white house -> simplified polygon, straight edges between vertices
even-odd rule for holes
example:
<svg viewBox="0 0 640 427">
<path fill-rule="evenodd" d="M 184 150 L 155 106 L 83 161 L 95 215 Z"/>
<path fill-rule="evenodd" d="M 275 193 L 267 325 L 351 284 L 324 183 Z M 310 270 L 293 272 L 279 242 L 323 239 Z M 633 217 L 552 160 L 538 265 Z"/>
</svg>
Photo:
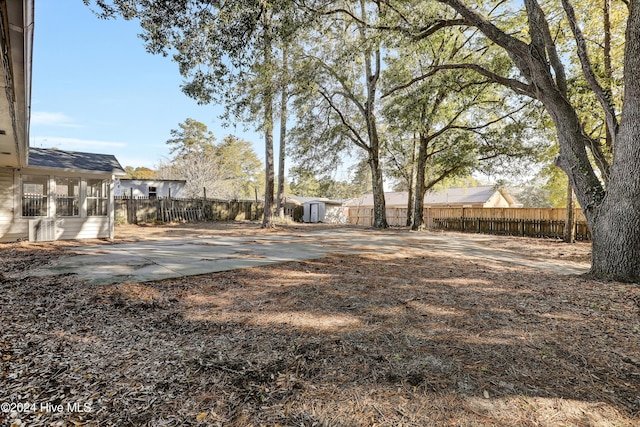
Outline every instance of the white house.
<svg viewBox="0 0 640 427">
<path fill-rule="evenodd" d="M 145 179 L 117 179 L 115 183 L 115 196 L 120 197 L 147 198 L 182 198 L 186 197 L 185 191 L 186 181 L 184 180 Z"/>
<path fill-rule="evenodd" d="M 90 238 L 112 238 L 114 234 L 113 193 L 113 181 L 115 176 L 124 175 L 124 171 L 114 156 L 29 147 L 29 120 L 31 97 L 31 75 L 34 10 L 34 0 L 5 0 L 0 8 L 0 54 L 2 58 L 0 69 L 0 79 L 5 89 L 0 92 L 0 241 L 14 241 L 19 239 L 44 240 Z"/>
</svg>

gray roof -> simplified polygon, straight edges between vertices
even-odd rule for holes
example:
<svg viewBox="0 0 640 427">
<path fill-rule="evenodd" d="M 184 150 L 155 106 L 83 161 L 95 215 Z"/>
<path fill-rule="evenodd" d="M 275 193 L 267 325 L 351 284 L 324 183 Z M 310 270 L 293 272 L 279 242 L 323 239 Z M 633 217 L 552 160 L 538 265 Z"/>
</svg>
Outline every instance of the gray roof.
<svg viewBox="0 0 640 427">
<path fill-rule="evenodd" d="M 29 147 L 29 166 L 51 168 L 69 170 L 77 170 L 98 172 L 111 173 L 118 175 L 126 174 L 118 161 L 113 155 L 89 153 Z"/>
<path fill-rule="evenodd" d="M 342 200 L 333 200 L 323 197 L 307 197 L 291 196 L 287 196 L 288 201 L 296 201 L 302 204 L 313 202 L 322 202 L 326 204 L 337 205 L 341 205 L 345 202 Z"/>
<path fill-rule="evenodd" d="M 482 186 L 461 188 L 450 188 L 442 192 L 426 192 L 424 201 L 425 205 L 434 204 L 450 204 L 473 203 L 484 203 L 488 202 L 497 190 L 495 186 L 490 185 L 486 186 Z"/>
<path fill-rule="evenodd" d="M 489 201 L 494 194 L 498 191 L 500 191 L 504 198 L 506 193 L 499 190 L 492 185 L 461 188 L 450 188 L 440 192 L 429 192 L 425 194 L 424 202 L 425 206 L 434 205 L 485 203 Z M 385 192 L 385 202 L 387 206 L 395 206 L 406 207 L 408 200 L 408 192 Z M 373 206 L 373 194 L 367 194 L 359 198 L 351 201 L 346 205 L 351 206 Z M 509 200 L 510 205 L 514 200 Z"/>
<path fill-rule="evenodd" d="M 172 183 L 185 183 L 186 185 L 186 180 L 172 179 L 162 179 L 158 178 L 146 179 L 121 178 L 120 178 L 121 183 L 167 183 L 165 182 Z"/>
</svg>

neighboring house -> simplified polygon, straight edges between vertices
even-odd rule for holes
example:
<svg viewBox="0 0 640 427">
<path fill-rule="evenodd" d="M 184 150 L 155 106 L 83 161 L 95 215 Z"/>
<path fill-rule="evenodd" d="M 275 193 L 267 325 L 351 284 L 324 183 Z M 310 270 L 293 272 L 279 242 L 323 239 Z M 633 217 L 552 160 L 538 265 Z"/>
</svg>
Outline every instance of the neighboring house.
<svg viewBox="0 0 640 427">
<path fill-rule="evenodd" d="M 506 190 L 490 185 L 484 186 L 461 188 L 452 188 L 439 192 L 427 192 L 424 199 L 424 207 L 467 207 L 472 208 L 507 207 L 522 207 Z M 385 192 L 385 204 L 387 208 L 407 208 L 408 202 L 408 192 Z M 354 199 L 346 204 L 350 207 L 373 208 L 373 194 L 367 194 L 359 198 Z"/>
<path fill-rule="evenodd" d="M 29 120 L 31 97 L 31 75 L 34 10 L 34 0 L 5 0 L 0 7 L 0 55 L 2 59 L 0 69 L 0 79 L 5 89 L 0 92 L 0 241 L 14 241 L 19 239 L 44 240 L 90 238 L 112 238 L 114 234 L 113 197 L 113 180 L 115 176 L 124 175 L 124 171 L 114 156 L 29 147 Z"/>
<path fill-rule="evenodd" d="M 185 192 L 186 180 L 143 179 L 120 179 L 115 181 L 115 196 L 124 198 L 133 196 L 133 198 L 165 198 L 169 197 L 174 198 L 185 198 Z"/>
<path fill-rule="evenodd" d="M 441 192 L 429 192 L 425 195 L 424 202 L 424 207 L 461 207 L 484 208 L 507 207 L 523 207 L 512 196 L 509 192 L 502 188 L 497 188 L 491 185 L 483 186 L 460 188 L 450 188 Z"/>
<path fill-rule="evenodd" d="M 299 197 L 293 196 L 286 199 L 297 201 L 303 205 L 303 222 L 312 223 L 322 222 L 329 223 L 346 223 L 348 219 L 344 207 L 344 202 L 340 200 L 331 200 L 327 198 L 319 198 Z"/>
</svg>

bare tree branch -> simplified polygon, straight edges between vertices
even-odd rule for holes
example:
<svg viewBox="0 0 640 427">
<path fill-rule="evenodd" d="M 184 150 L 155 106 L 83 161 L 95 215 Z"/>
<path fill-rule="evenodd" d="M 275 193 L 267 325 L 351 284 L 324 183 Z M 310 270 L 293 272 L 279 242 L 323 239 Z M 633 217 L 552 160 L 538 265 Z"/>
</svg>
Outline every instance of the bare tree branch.
<svg viewBox="0 0 640 427">
<path fill-rule="evenodd" d="M 346 15 L 359 25 L 369 29 L 385 31 L 392 31 L 405 34 L 411 37 L 415 40 L 423 39 L 428 37 L 441 29 L 449 27 L 464 25 L 466 21 L 462 19 L 457 19 L 449 20 L 439 19 L 428 25 L 418 28 L 413 28 L 409 26 L 402 26 L 396 25 L 392 26 L 386 25 L 374 25 L 366 22 L 349 10 L 344 8 L 337 8 L 326 11 L 320 11 L 312 9 L 314 12 L 329 16 L 330 15 L 342 14 Z"/>
<path fill-rule="evenodd" d="M 596 96 L 605 113 L 607 124 L 611 132 L 613 139 L 613 146 L 615 146 L 615 139 L 619 126 L 613 102 L 599 83 L 593 70 L 588 54 L 586 41 L 578 25 L 574 9 L 571 3 L 567 0 L 562 0 L 562 4 L 566 14 L 577 45 L 577 54 L 579 58 L 584 76 L 589 86 Z"/>
<path fill-rule="evenodd" d="M 367 151 L 371 151 L 369 145 L 361 138 L 359 133 L 348 121 L 340 109 L 334 104 L 332 97 L 327 94 L 324 90 L 319 90 L 320 95 L 324 98 L 331 108 L 338 116 L 343 125 L 346 127 L 351 135 L 350 138 L 356 145 L 362 148 Z"/>
<path fill-rule="evenodd" d="M 500 84 L 509 88 L 518 94 L 527 96 L 532 98 L 536 98 L 533 87 L 520 81 L 502 76 L 476 64 L 445 64 L 432 67 L 430 71 L 420 76 L 414 78 L 408 82 L 393 88 L 381 96 L 382 99 L 402 89 L 404 89 L 416 83 L 426 79 L 441 71 L 448 70 L 465 69 L 474 71 L 486 77 L 493 82 Z"/>
<path fill-rule="evenodd" d="M 352 91 L 352 88 L 348 84 L 345 79 L 336 72 L 336 70 L 327 64 L 321 59 L 314 56 L 306 55 L 305 57 L 309 58 L 316 62 L 319 66 L 330 74 L 334 78 L 338 81 L 343 89 L 344 90 L 340 93 L 354 103 L 362 114 L 366 116 L 366 111 L 365 107 L 355 96 Z"/>
<path fill-rule="evenodd" d="M 506 33 L 490 22 L 477 12 L 473 10 L 460 0 L 437 0 L 438 2 L 449 5 L 460 14 L 467 24 L 478 28 L 482 33 L 499 46 L 503 48 L 528 80 L 531 81 L 531 73 L 529 61 L 530 53 L 530 47 L 524 42 Z"/>
<path fill-rule="evenodd" d="M 542 10 L 537 1 L 525 0 L 525 4 L 529 21 L 529 25 L 532 35 L 532 43 L 540 50 L 539 54 L 541 55 L 545 52 L 554 71 L 556 79 L 556 84 L 560 92 L 566 97 L 567 95 L 567 83 L 566 76 L 563 65 L 558 54 L 557 49 L 549 28 L 548 22 Z"/>
</svg>

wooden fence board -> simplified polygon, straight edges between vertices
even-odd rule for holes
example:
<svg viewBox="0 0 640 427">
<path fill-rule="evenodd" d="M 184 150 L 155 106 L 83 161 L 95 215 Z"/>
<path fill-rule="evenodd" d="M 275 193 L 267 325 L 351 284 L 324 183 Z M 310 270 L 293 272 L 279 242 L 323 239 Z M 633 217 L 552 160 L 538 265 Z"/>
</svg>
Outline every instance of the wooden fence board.
<svg viewBox="0 0 640 427">
<path fill-rule="evenodd" d="M 263 203 L 250 200 L 241 200 L 237 201 L 201 199 L 137 198 L 115 198 L 115 212 L 116 220 L 132 224 L 143 222 L 186 222 L 209 221 L 225 221 L 261 219 L 263 211 Z"/>
<path fill-rule="evenodd" d="M 424 209 L 425 228 L 455 231 L 538 237 L 561 238 L 564 232 L 566 208 L 437 208 L 429 207 Z M 349 208 L 349 224 L 372 226 L 373 222 L 373 209 L 369 207 Z M 406 226 L 407 208 L 386 207 L 387 219 L 390 226 Z M 590 235 L 583 212 L 579 209 L 575 209 L 576 224 L 575 234 L 577 240 L 590 240 Z"/>
</svg>

